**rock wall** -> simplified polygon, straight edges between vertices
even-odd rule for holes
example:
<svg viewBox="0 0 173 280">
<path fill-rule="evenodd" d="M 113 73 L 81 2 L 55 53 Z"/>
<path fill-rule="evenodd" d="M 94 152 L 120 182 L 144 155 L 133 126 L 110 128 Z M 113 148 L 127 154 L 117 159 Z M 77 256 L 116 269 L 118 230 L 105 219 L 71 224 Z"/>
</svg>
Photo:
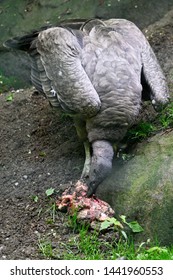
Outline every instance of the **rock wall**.
<svg viewBox="0 0 173 280">
<path fill-rule="evenodd" d="M 141 28 L 145 27 L 159 19 L 169 10 L 173 4 L 173 0 L 161 0 L 157 2 L 153 0 L 139 0 L 141 1 L 133 0 L 114 1 L 108 0 L 95 0 L 97 1 L 89 0 L 52 0 L 48 1 L 44 0 L 0 0 L 0 32 L 1 36 L 0 41 L 0 72 L 7 76 L 14 76 L 20 80 L 29 83 L 29 61 L 27 56 L 21 52 L 8 52 L 3 46 L 3 42 L 9 38 L 19 35 L 25 34 L 26 32 L 51 23 L 55 24 L 60 21 L 71 18 L 91 18 L 96 17 L 109 18 L 114 17 L 121 18 L 125 18 L 133 21 Z"/>
<path fill-rule="evenodd" d="M 108 201 L 115 211 L 117 217 L 120 215 L 126 215 L 131 220 L 136 220 L 142 224 L 144 228 L 144 233 L 142 234 L 136 235 L 137 239 L 143 241 L 149 238 L 153 240 L 157 238 L 162 244 L 172 245 L 173 241 L 173 171 L 173 131 L 168 131 L 156 135 L 145 142 L 138 144 L 136 148 L 129 153 L 133 157 L 127 161 L 120 159 L 115 160 L 112 174 L 109 179 L 104 182 L 98 189 L 98 195 Z"/>
</svg>

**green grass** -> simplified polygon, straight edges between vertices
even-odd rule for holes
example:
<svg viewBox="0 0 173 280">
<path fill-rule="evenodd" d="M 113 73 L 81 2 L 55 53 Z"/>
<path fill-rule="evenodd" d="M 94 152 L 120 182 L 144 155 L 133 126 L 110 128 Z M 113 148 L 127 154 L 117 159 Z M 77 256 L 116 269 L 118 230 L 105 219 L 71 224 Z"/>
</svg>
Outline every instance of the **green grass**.
<svg viewBox="0 0 173 280">
<path fill-rule="evenodd" d="M 49 259 L 77 260 L 113 260 L 117 259 L 136 260 L 173 260 L 173 247 L 163 247 L 159 245 L 157 241 L 155 242 L 151 242 L 148 240 L 139 244 L 134 242 L 132 236 L 126 239 L 121 236 L 120 237 L 114 229 L 110 236 L 108 240 L 107 236 L 111 233 L 108 231 L 102 234 L 98 231 L 94 230 L 91 231 L 86 224 L 77 224 L 75 218 L 69 219 L 70 225 L 71 230 L 75 232 L 74 237 L 69 240 L 70 241 L 64 243 L 60 241 L 57 247 L 53 248 L 51 241 L 47 239 L 43 240 L 39 240 L 38 246 L 40 251 L 43 256 Z M 60 247 L 62 249 L 59 251 Z"/>
<path fill-rule="evenodd" d="M 91 233 L 84 229 L 82 229 L 78 236 L 66 243 L 58 244 L 63 248 L 63 252 L 60 257 L 57 248 L 53 249 L 50 241 L 45 240 L 39 241 L 39 248 L 41 253 L 47 258 L 52 259 L 75 260 L 113 260 L 117 259 L 136 260 L 173 260 L 173 246 L 168 248 L 159 246 L 156 244 L 148 244 L 148 242 L 140 244 L 134 244 L 132 240 L 128 240 L 128 241 L 121 239 L 117 242 L 114 239 L 110 242 L 101 241 L 99 237 L 97 232 Z"/>
<path fill-rule="evenodd" d="M 80 229 L 78 238 L 74 238 L 70 243 L 66 244 L 66 248 L 69 248 L 64 253 L 63 259 L 67 259 L 74 260 L 78 259 L 89 260 L 112 260 L 116 259 L 139 260 L 169 260 L 173 259 L 173 247 L 168 248 L 159 246 L 157 242 L 151 244 L 150 241 L 144 242 L 140 244 L 135 244 L 131 238 L 127 240 L 121 237 L 118 241 L 115 233 L 114 238 L 108 242 L 104 240 L 104 237 L 100 238 L 100 233 L 96 231 L 90 233 L 84 226 Z M 72 248 L 75 246 L 78 252 L 75 255 L 72 251 Z"/>
<path fill-rule="evenodd" d="M 159 123 L 161 127 L 161 128 L 166 129 L 170 127 L 173 127 L 173 102 L 171 102 L 161 113 L 158 118 Z"/>
<path fill-rule="evenodd" d="M 49 259 L 52 259 L 53 257 L 53 250 L 51 242 L 43 240 L 39 240 L 38 247 L 39 247 L 39 251 L 41 252 L 43 256 Z"/>
<path fill-rule="evenodd" d="M 43 216 L 46 214 L 45 219 L 45 223 L 49 228 L 49 232 L 42 234 L 38 234 L 38 249 L 42 256 L 46 259 L 71 260 L 113 260 L 117 259 L 136 260 L 173 260 L 173 245 L 169 247 L 162 247 L 157 240 L 155 242 L 148 240 L 140 243 L 136 242 L 136 235 L 141 234 L 142 230 L 145 234 L 145 229 L 140 226 L 137 221 L 127 221 L 125 216 L 120 216 L 119 219 L 111 218 L 100 224 L 100 231 L 98 228 L 93 231 L 86 222 L 78 222 L 77 217 L 77 212 L 75 212 L 70 216 L 64 214 L 62 231 L 65 231 L 66 239 L 60 237 L 56 229 L 62 225 L 58 222 L 60 218 L 56 210 L 55 199 L 55 192 L 53 188 L 50 188 L 45 191 L 45 194 L 48 204 L 46 208 L 39 211 L 39 216 Z M 30 198 L 39 206 L 38 201 L 40 201 L 39 196 L 34 195 Z"/>
<path fill-rule="evenodd" d="M 153 132 L 157 129 L 156 128 L 152 123 L 142 121 L 142 122 L 139 123 L 128 131 L 127 135 L 128 139 L 137 140 L 141 140 L 145 138 L 150 136 L 152 132 Z"/>
</svg>

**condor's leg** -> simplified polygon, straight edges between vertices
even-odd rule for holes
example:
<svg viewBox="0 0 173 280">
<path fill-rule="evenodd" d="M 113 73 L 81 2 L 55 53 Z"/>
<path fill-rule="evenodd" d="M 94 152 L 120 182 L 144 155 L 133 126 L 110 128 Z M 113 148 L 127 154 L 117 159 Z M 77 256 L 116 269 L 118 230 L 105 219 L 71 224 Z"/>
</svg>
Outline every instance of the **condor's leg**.
<svg viewBox="0 0 173 280">
<path fill-rule="evenodd" d="M 87 139 L 84 143 L 85 155 L 85 161 L 83 169 L 81 176 L 81 179 L 89 177 L 90 168 L 91 164 L 91 155 L 90 148 L 90 144 L 88 140 Z"/>
<path fill-rule="evenodd" d="M 74 123 L 76 128 L 77 134 L 79 138 L 83 143 L 85 151 L 85 161 L 82 173 L 81 175 L 81 179 L 89 177 L 90 167 L 91 161 L 91 157 L 90 144 L 87 137 L 86 124 L 85 120 L 82 119 L 76 116 L 75 118 L 74 116 Z"/>
</svg>

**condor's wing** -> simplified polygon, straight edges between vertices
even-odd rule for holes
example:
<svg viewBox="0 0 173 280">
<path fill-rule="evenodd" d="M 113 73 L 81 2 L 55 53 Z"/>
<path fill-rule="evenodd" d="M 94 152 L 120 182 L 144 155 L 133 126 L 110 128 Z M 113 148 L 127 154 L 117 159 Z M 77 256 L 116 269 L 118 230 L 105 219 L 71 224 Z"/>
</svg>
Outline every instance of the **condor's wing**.
<svg viewBox="0 0 173 280">
<path fill-rule="evenodd" d="M 167 84 L 166 79 L 161 68 L 157 59 L 148 41 L 144 35 L 137 26 L 133 23 L 127 20 L 123 19 L 111 19 L 103 21 L 107 26 L 111 27 L 122 35 L 131 46 L 133 46 L 134 50 L 141 52 L 142 74 L 141 72 L 142 80 L 142 86 L 148 90 L 150 90 L 150 97 L 154 105 L 162 105 L 166 104 L 169 100 L 169 92 Z"/>
<path fill-rule="evenodd" d="M 100 109 L 101 103 L 100 99 L 90 80 L 85 71 L 81 63 L 81 53 L 82 47 L 83 33 L 79 31 L 75 32 L 59 27 L 51 28 L 44 31 L 39 34 L 37 44 L 37 50 L 41 56 L 41 60 L 44 66 L 46 73 L 52 84 L 55 90 L 58 94 L 58 98 L 63 107 L 75 113 L 80 114 L 86 117 L 91 117 L 97 114 Z"/>
</svg>

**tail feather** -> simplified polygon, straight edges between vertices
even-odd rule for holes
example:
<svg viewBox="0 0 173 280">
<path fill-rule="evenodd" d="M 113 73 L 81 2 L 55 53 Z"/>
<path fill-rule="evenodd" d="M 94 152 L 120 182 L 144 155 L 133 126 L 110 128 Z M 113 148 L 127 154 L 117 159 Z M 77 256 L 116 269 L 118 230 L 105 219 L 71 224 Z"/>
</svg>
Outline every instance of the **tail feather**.
<svg viewBox="0 0 173 280">
<path fill-rule="evenodd" d="M 32 47 L 32 43 L 37 37 L 40 32 L 49 28 L 53 26 L 51 25 L 47 25 L 40 28 L 41 29 L 31 31 L 30 33 L 20 37 L 20 36 L 12 38 L 6 41 L 5 41 L 3 45 L 7 48 L 10 48 L 18 50 L 22 50 L 28 52 L 29 52 L 31 47 Z M 66 22 L 61 22 L 54 26 L 58 26 L 66 28 L 70 28 L 78 30 L 84 24 L 85 20 L 85 19 L 73 19 Z"/>
<path fill-rule="evenodd" d="M 36 39 L 40 31 L 44 30 L 50 27 L 44 27 L 40 30 L 32 31 L 32 32 L 23 36 L 19 37 L 15 37 L 10 39 L 6 41 L 5 41 L 3 45 L 8 48 L 12 48 L 13 49 L 27 51 L 29 52 L 31 46 L 33 41 Z"/>
</svg>

